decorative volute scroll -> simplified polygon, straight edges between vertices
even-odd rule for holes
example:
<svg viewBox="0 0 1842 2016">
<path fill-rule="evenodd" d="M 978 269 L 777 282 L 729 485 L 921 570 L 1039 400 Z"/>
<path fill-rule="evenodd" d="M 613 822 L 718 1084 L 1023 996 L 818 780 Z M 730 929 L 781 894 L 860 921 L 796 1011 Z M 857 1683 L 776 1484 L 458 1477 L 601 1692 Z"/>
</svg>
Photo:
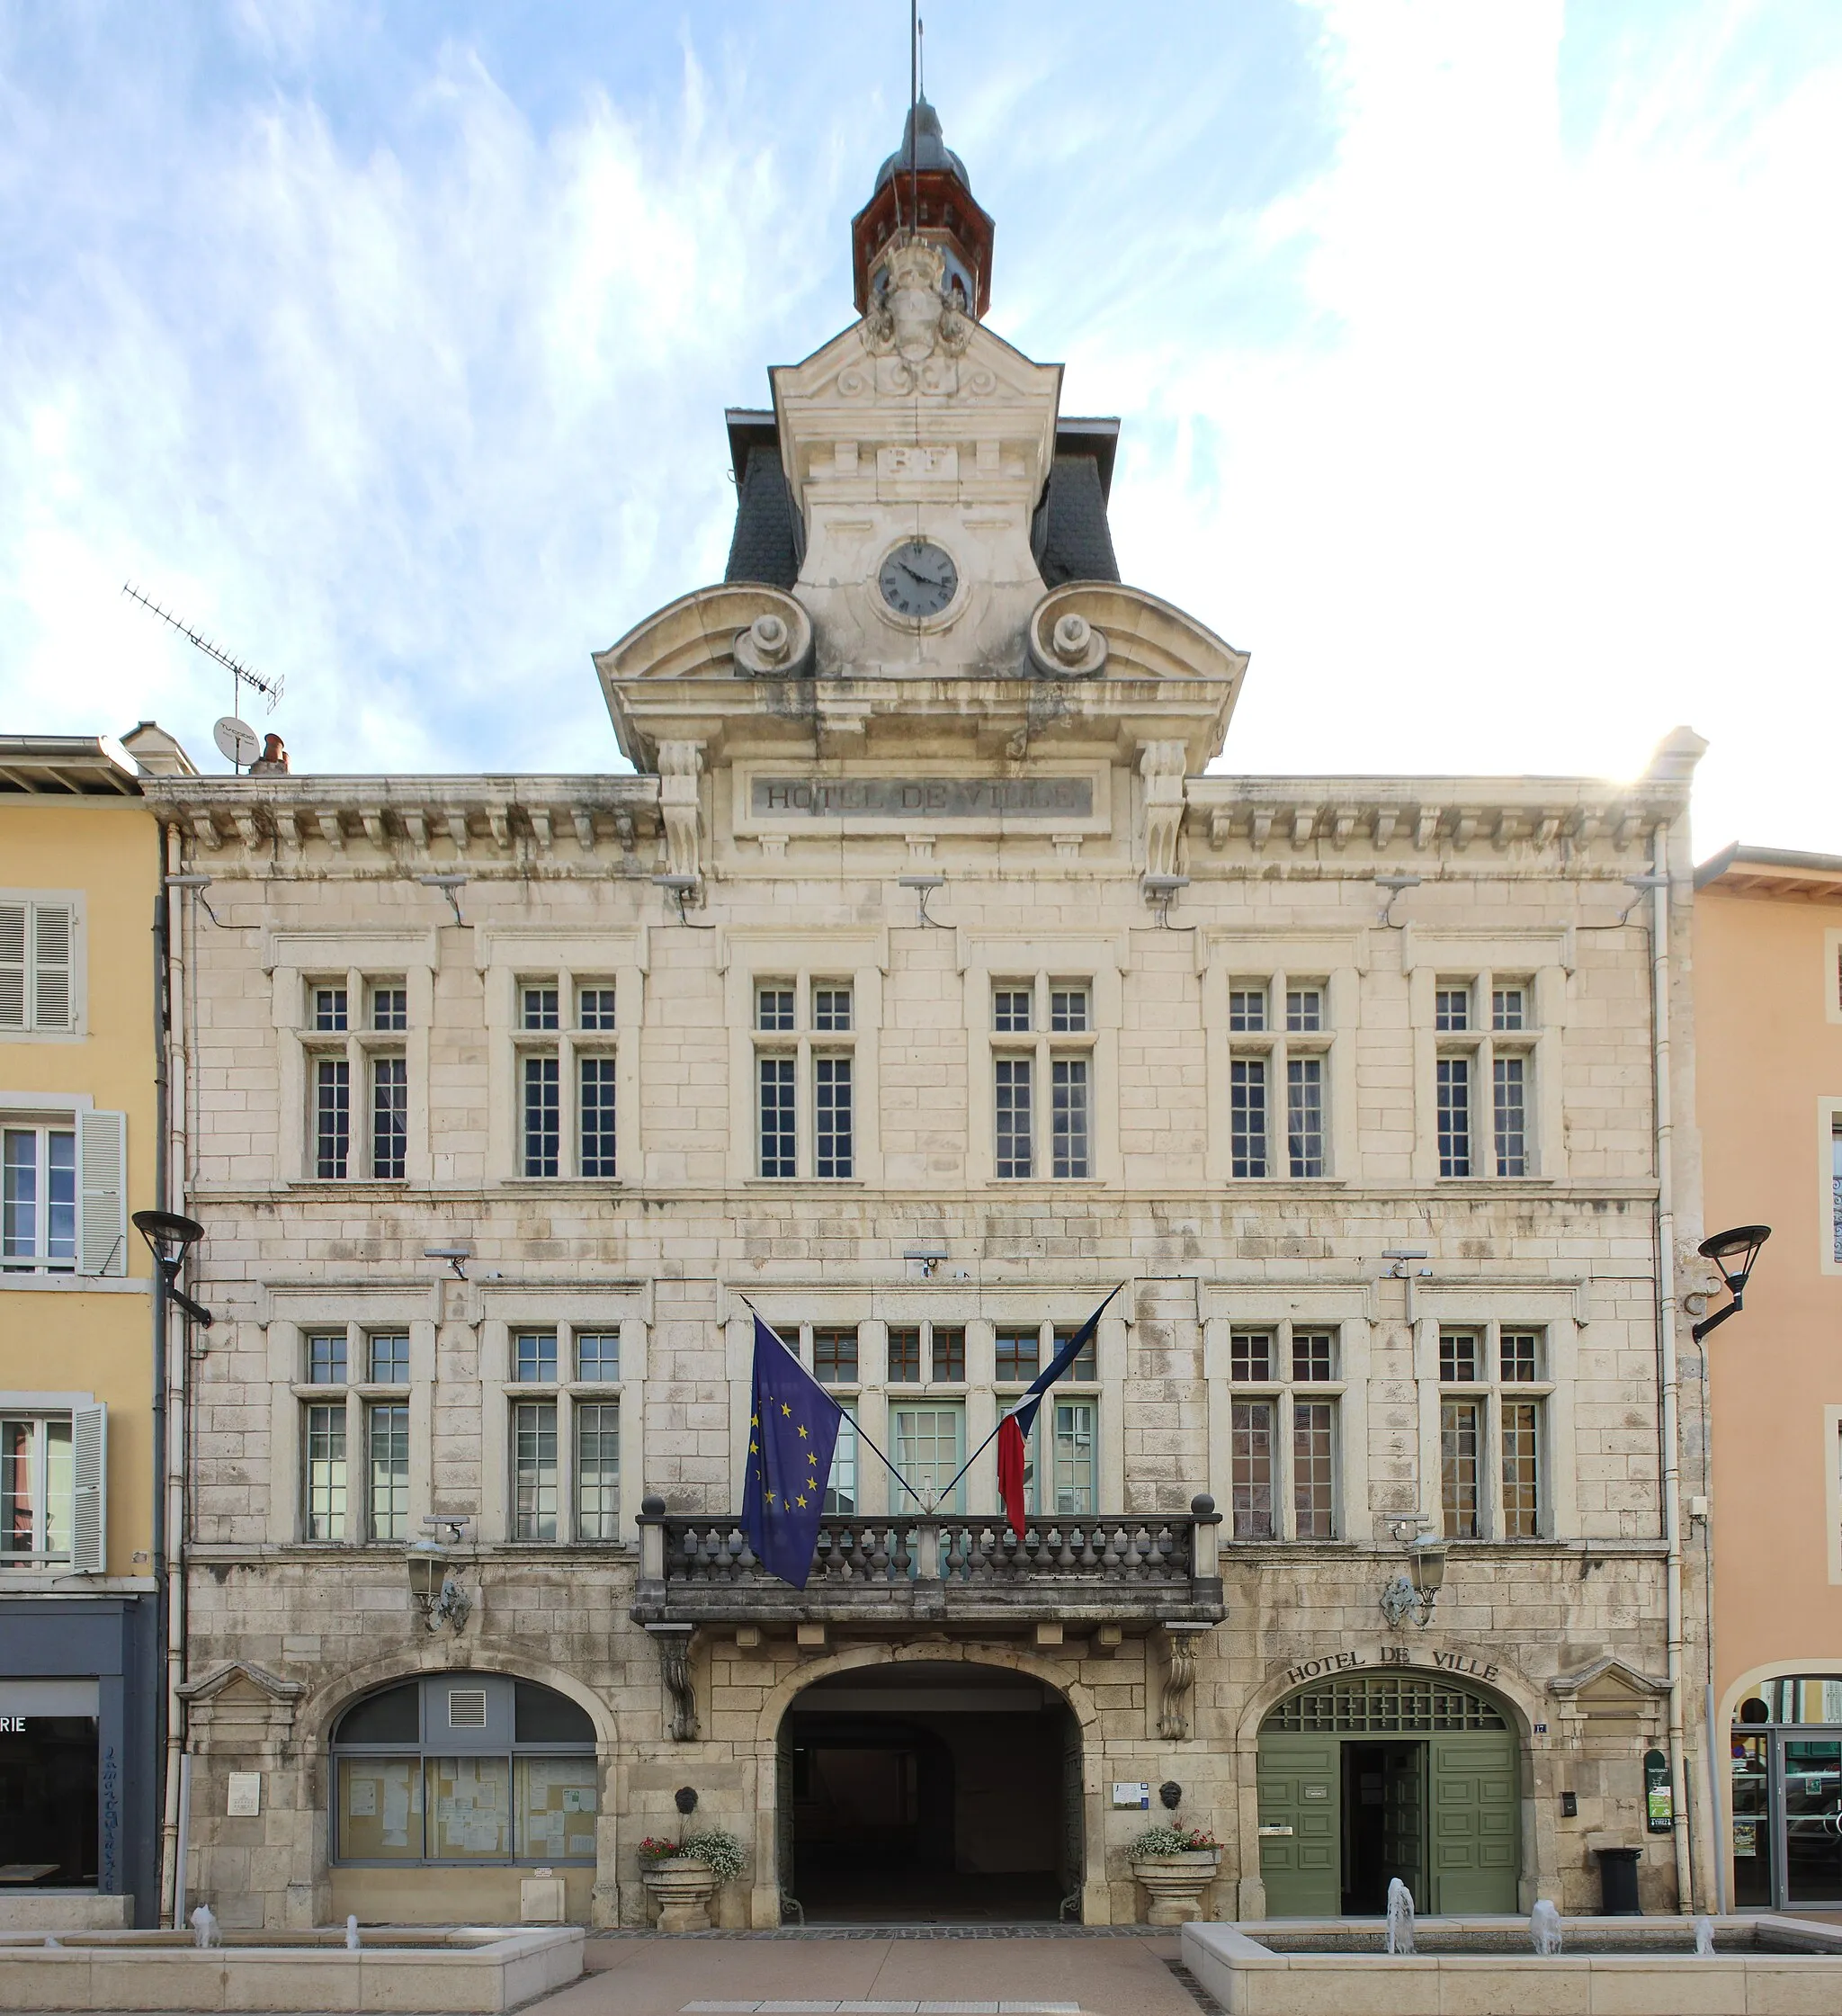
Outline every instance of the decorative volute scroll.
<svg viewBox="0 0 1842 2016">
<path fill-rule="evenodd" d="M 810 674 L 813 653 L 813 629 L 807 611 L 791 596 L 776 596 L 784 606 L 765 609 L 733 639 L 736 672 L 759 677 L 792 677 Z"/>
<path fill-rule="evenodd" d="M 1079 601 L 1089 585 L 1077 584 L 1051 592 L 1035 607 L 1028 627 L 1028 648 L 1032 667 L 1051 677 L 1089 677 L 1104 670 L 1109 658 L 1109 641 L 1087 615 L 1071 603 Z"/>
<path fill-rule="evenodd" d="M 648 1624 L 646 1627 L 658 1651 L 662 1678 L 672 1706 L 672 1737 L 682 1743 L 697 1740 L 698 1729 L 694 1686 L 691 1670 L 691 1653 L 693 1627 L 689 1626 Z"/>
<path fill-rule="evenodd" d="M 1200 1631 L 1209 1627 L 1205 1626 L 1167 1624 L 1161 1633 L 1166 1658 L 1166 1671 L 1161 1699 L 1158 1734 L 1166 1741 L 1185 1741 L 1191 1736 L 1190 1706 L 1195 1674 L 1195 1643 Z"/>
<path fill-rule="evenodd" d="M 1177 849 L 1185 801 L 1185 747 L 1180 739 L 1161 739 L 1141 743 L 1140 767 L 1144 787 L 1146 849 L 1146 874 L 1152 876 L 1172 876 L 1177 874 Z"/>
<path fill-rule="evenodd" d="M 702 877 L 701 856 L 702 820 L 699 784 L 703 766 L 704 744 L 696 741 L 671 740 L 659 743 L 657 758 L 660 778 L 660 810 L 666 839 L 668 872 L 675 875 Z"/>
</svg>

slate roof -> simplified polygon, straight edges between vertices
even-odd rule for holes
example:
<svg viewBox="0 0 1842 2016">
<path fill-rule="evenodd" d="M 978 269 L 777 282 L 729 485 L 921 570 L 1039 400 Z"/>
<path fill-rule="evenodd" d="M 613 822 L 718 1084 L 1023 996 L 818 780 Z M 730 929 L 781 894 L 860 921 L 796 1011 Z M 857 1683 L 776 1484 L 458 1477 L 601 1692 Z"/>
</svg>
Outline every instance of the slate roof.
<svg viewBox="0 0 1842 2016">
<path fill-rule="evenodd" d="M 1070 580 L 1121 580 L 1111 536 L 1100 459 L 1095 453 L 1058 453 L 1033 523 L 1032 545 L 1044 582 L 1051 589 Z"/>
<path fill-rule="evenodd" d="M 799 569 L 792 507 L 777 447 L 754 444 L 747 448 L 738 484 L 738 514 L 724 581 L 762 583 L 787 591 L 794 587 Z"/>
</svg>

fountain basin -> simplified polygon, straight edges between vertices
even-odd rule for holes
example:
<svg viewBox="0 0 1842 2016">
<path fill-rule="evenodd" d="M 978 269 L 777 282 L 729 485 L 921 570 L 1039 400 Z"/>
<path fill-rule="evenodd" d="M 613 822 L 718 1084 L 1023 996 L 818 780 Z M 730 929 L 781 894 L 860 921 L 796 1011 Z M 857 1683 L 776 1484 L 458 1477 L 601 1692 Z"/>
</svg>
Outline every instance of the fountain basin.
<svg viewBox="0 0 1842 2016">
<path fill-rule="evenodd" d="M 1379 1923 L 1340 1921 L 1184 1925 L 1181 1935 L 1184 1965 L 1231 2016 L 1501 2016 L 1505 2011 L 1540 2011 L 1542 2016 L 1832 2016 L 1842 2008 L 1842 1928 L 1774 1916 L 1715 1920 L 1716 1953 L 1697 1956 L 1691 1920 L 1563 1919 L 1564 1952 L 1541 1957 L 1530 1950 L 1528 1922 L 1521 1919 L 1420 1919 L 1416 1955 L 1386 1955 Z"/>
<path fill-rule="evenodd" d="M 367 1929 L 359 1950 L 347 1950 L 344 1926 L 291 1934 L 224 1932 L 222 1945 L 200 1949 L 189 1931 L 58 1933 L 61 1945 L 26 1944 L 23 1932 L 0 1933 L 0 2011 L 312 2012 L 437 2012 L 497 2016 L 581 1976 L 585 1932 L 579 1928 Z"/>
</svg>

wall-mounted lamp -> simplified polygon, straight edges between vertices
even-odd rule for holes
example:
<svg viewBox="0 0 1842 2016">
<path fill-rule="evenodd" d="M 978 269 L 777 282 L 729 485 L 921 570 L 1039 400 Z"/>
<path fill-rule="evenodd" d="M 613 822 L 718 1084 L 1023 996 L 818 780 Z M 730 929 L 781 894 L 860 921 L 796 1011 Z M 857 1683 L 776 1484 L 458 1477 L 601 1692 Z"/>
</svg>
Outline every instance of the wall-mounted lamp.
<svg viewBox="0 0 1842 2016">
<path fill-rule="evenodd" d="M 1766 1225 L 1750 1225 L 1730 1229 L 1704 1240 L 1696 1250 L 1716 1265 L 1732 1298 L 1731 1302 L 1692 1328 L 1692 1337 L 1698 1343 L 1712 1331 L 1742 1308 L 1744 1291 L 1760 1250 L 1770 1235 L 1771 1228 Z"/>
<path fill-rule="evenodd" d="M 163 886 L 170 890 L 186 890 L 197 894 L 201 908 L 214 926 L 222 928 L 221 920 L 218 919 L 203 892 L 212 885 L 213 877 L 201 874 L 180 874 L 163 875 Z"/>
<path fill-rule="evenodd" d="M 469 876 L 461 873 L 422 874 L 416 878 L 420 885 L 441 891 L 449 901 L 457 925 L 465 925 L 460 906 L 459 892 L 469 884 Z"/>
<path fill-rule="evenodd" d="M 1185 875 L 1148 874 L 1141 878 L 1141 891 L 1146 900 L 1156 906 L 1160 927 L 1170 928 L 1168 918 L 1170 904 L 1176 893 L 1189 886 L 1191 878 Z"/>
<path fill-rule="evenodd" d="M 654 886 L 660 888 L 675 901 L 680 923 L 693 928 L 715 928 L 714 926 L 693 927 L 684 911 L 687 902 L 696 898 L 702 886 L 702 878 L 695 874 L 655 874 L 650 879 Z"/>
<path fill-rule="evenodd" d="M 467 1278 L 464 1269 L 466 1261 L 471 1257 L 471 1246 L 460 1245 L 425 1249 L 423 1258 L 447 1261 L 452 1268 L 454 1277 L 463 1280 Z"/>
<path fill-rule="evenodd" d="M 1378 918 L 1378 924 L 1384 926 L 1393 926 L 1391 909 L 1396 900 L 1404 890 L 1420 886 L 1423 878 L 1417 874 L 1408 874 L 1377 875 L 1374 879 L 1377 886 L 1389 892 Z"/>
<path fill-rule="evenodd" d="M 944 1245 L 931 1244 L 916 1246 L 905 1249 L 903 1256 L 905 1261 L 918 1263 L 922 1268 L 924 1278 L 932 1279 L 938 1267 L 948 1257 L 948 1250 Z"/>
<path fill-rule="evenodd" d="M 459 1634 L 473 1608 L 471 1600 L 450 1572 L 447 1547 L 435 1533 L 445 1528 L 458 1546 L 469 1521 L 466 1517 L 424 1517 L 425 1537 L 405 1549 L 412 1601 L 426 1629 L 433 1634 L 445 1623 Z"/>
<path fill-rule="evenodd" d="M 150 1210 L 133 1213 L 132 1222 L 149 1247 L 164 1292 L 191 1321 L 208 1330 L 213 1323 L 212 1313 L 177 1287 L 177 1278 L 190 1249 L 202 1240 L 205 1229 L 197 1222 L 179 1214 Z"/>
<path fill-rule="evenodd" d="M 928 898 L 933 892 L 944 885 L 945 876 L 937 874 L 930 875 L 906 875 L 899 878 L 899 886 L 915 892 L 917 898 L 917 922 L 920 927 L 946 927 L 932 918 L 927 909 Z"/>
<path fill-rule="evenodd" d="M 1413 1249 L 1385 1249 L 1382 1257 L 1392 1263 L 1387 1275 L 1381 1278 L 1397 1278 L 1405 1284 L 1405 1316 L 1409 1325 L 1415 1321 L 1414 1280 L 1431 1278 L 1432 1269 L 1426 1267 L 1415 1268 L 1412 1263 L 1426 1260 L 1428 1257 L 1427 1250 Z"/>
<path fill-rule="evenodd" d="M 1637 873 L 1623 878 L 1625 885 L 1634 892 L 1618 919 L 1621 927 L 1628 922 L 1645 895 L 1659 889 L 1667 889 L 1671 882 L 1668 874 L 1655 873 Z"/>
<path fill-rule="evenodd" d="M 1381 1608 L 1390 1625 L 1398 1627 L 1408 1616 L 1422 1629 L 1429 1623 L 1444 1580 L 1446 1549 L 1443 1540 L 1431 1534 L 1421 1534 L 1407 1544 L 1408 1571 L 1396 1575 L 1382 1592 Z"/>
</svg>

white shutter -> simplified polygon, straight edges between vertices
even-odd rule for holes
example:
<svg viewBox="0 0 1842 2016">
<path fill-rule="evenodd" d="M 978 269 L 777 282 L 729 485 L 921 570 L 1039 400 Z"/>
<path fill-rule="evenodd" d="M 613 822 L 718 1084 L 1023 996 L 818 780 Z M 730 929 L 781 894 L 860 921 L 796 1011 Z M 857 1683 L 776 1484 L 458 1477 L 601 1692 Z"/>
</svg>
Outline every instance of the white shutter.
<svg viewBox="0 0 1842 2016">
<path fill-rule="evenodd" d="M 125 1139 L 126 1116 L 118 1112 L 89 1111 L 77 1114 L 79 1175 L 78 1271 L 83 1275 L 121 1277 L 127 1273 Z"/>
<path fill-rule="evenodd" d="M 73 1475 L 72 1568 L 76 1572 L 103 1572 L 106 1569 L 106 1407 L 101 1404 L 80 1404 L 72 1411 Z"/>
<path fill-rule="evenodd" d="M 0 1029 L 23 1029 L 26 1026 L 26 985 L 28 907 L 25 903 L 0 902 Z"/>
<path fill-rule="evenodd" d="M 72 1027 L 75 994 L 73 965 L 75 915 L 67 904 L 33 904 L 33 1026 L 46 1030 L 67 1030 Z"/>
</svg>

